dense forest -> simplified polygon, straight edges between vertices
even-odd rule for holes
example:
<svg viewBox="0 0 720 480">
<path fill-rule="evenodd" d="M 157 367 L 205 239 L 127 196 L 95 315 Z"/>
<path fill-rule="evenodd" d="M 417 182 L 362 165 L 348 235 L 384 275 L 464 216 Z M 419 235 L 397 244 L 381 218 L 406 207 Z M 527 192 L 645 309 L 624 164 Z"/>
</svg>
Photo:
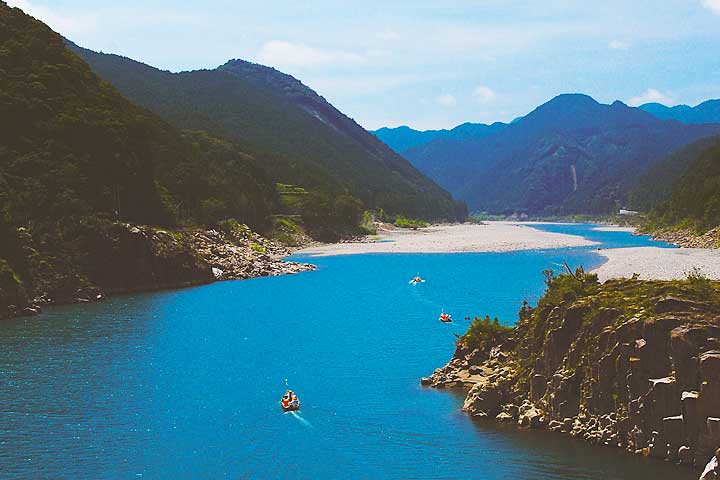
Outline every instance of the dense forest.
<svg viewBox="0 0 720 480">
<path fill-rule="evenodd" d="M 234 218 L 261 230 L 266 228 L 277 199 L 275 184 L 253 158 L 231 143 L 202 132 L 180 131 L 122 97 L 111 85 L 99 79 L 80 58 L 67 49 L 62 38 L 40 22 L 0 2 L 0 118 L 6 119 L 0 132 L 0 307 L 9 303 L 22 304 L 21 298 L 41 291 L 72 291 L 92 283 L 87 273 L 111 262 L 106 255 L 117 240 L 113 231 L 117 222 L 145 223 L 170 227 L 198 224 L 211 225 L 225 218 Z"/>
<path fill-rule="evenodd" d="M 62 39 L 43 24 L 3 4 L 0 13 L 0 67 L 3 73 L 0 102 L 1 118 L 11 119 L 0 132 L 0 159 L 2 194 L 2 215 L 11 223 L 26 225 L 94 215 L 120 220 L 159 224 L 176 224 L 182 221 L 211 222 L 230 216 L 257 227 L 261 227 L 271 210 L 275 188 L 255 160 L 232 144 L 204 133 L 181 132 L 123 98 L 112 86 L 100 80 L 84 62 L 66 48 Z"/>
<path fill-rule="evenodd" d="M 701 233 L 720 225 L 720 138 L 716 137 L 697 144 L 683 152 L 687 155 L 679 160 L 676 164 L 679 171 L 684 172 L 673 185 L 671 192 L 667 201 L 659 204 L 651 213 L 651 221 L 657 226 L 689 228 Z M 693 160 L 688 164 L 688 158 Z M 699 147 L 703 149 L 698 152 Z"/>
<path fill-rule="evenodd" d="M 129 99 L 149 109 L 177 127 L 207 130 L 236 142 L 258 159 L 281 182 L 302 187 L 319 197 L 315 204 L 320 207 L 339 195 L 350 195 L 358 198 L 367 209 L 380 210 L 391 216 L 399 214 L 430 220 L 465 218 L 465 206 L 454 202 L 452 197 L 401 157 L 296 79 L 271 68 L 238 60 L 231 61 L 217 69 L 175 73 L 160 70 L 121 56 L 93 52 L 68 42 L 69 46 L 84 59 L 98 75 L 110 82 Z"/>
<path fill-rule="evenodd" d="M 635 179 L 628 195 L 627 207 L 633 210 L 648 212 L 661 206 L 669 200 L 676 184 L 683 176 L 702 153 L 718 142 L 719 137 L 713 136 L 700 139 L 671 153 L 659 161 L 645 174 Z"/>
</svg>

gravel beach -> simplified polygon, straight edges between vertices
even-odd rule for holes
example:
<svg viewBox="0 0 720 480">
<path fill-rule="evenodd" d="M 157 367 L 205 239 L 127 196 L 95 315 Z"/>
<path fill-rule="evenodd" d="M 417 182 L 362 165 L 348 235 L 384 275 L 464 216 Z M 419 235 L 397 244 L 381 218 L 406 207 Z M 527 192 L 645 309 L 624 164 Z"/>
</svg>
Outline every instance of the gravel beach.
<svg viewBox="0 0 720 480">
<path fill-rule="evenodd" d="M 509 251 L 583 246 L 591 246 L 597 244 L 579 236 L 547 232 L 535 229 L 529 226 L 511 222 L 488 222 L 484 224 L 469 224 L 433 226 L 417 230 L 409 230 L 399 229 L 379 231 L 375 241 L 365 242 L 332 244 L 313 247 L 301 251 L 298 253 L 320 256 L 373 253 L 441 253 L 464 252 L 505 252 Z"/>
<path fill-rule="evenodd" d="M 597 253 L 607 258 L 607 262 L 595 270 L 602 282 L 610 278 L 629 278 L 635 273 L 639 274 L 641 279 L 652 279 L 665 280 L 686 278 L 688 273 L 696 270 L 708 278 L 720 280 L 720 250 L 681 248 L 674 249 L 654 247 L 639 247 L 635 248 L 626 248 L 601 250 Z"/>
</svg>

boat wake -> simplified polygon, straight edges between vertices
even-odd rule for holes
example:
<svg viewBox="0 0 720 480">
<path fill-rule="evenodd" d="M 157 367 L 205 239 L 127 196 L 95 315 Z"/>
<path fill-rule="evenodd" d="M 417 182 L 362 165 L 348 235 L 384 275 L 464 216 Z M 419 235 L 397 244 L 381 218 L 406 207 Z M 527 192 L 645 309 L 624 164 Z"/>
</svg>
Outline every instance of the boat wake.
<svg viewBox="0 0 720 480">
<path fill-rule="evenodd" d="M 312 428 L 312 424 L 301 416 L 297 411 L 289 411 L 291 412 L 287 412 L 294 417 L 302 424 L 309 428 Z"/>
</svg>

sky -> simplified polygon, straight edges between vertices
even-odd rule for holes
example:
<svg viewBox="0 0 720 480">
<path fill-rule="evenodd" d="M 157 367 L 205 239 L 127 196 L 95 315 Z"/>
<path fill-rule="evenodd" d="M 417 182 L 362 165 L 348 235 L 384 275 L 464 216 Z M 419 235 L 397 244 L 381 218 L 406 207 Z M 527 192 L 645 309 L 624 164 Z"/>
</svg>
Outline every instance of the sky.
<svg viewBox="0 0 720 480">
<path fill-rule="evenodd" d="M 76 43 L 90 49 L 123 55 L 172 72 L 216 67 L 235 57 L 268 65 L 297 77 L 367 129 L 405 125 L 420 129 L 450 128 L 465 122 L 511 121 L 561 93 L 585 93 L 606 104 L 618 99 L 634 106 L 653 100 L 667 105 L 699 103 L 710 98 L 720 98 L 720 0 L 608 0 L 601 2 L 574 1 L 484 0 L 345 1 L 141 0 L 105 1 L 97 0 L 5 0 L 12 6 L 18 6 Z"/>
</svg>

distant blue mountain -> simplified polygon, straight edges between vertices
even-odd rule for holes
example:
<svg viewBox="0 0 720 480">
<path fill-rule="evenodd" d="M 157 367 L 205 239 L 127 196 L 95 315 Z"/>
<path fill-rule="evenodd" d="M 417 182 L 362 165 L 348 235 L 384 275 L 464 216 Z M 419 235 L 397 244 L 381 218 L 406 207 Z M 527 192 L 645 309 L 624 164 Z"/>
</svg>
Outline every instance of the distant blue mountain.
<svg viewBox="0 0 720 480">
<path fill-rule="evenodd" d="M 479 139 L 502 130 L 507 124 L 501 122 L 497 122 L 490 125 L 478 123 L 470 123 L 469 122 L 457 126 L 453 129 L 431 130 L 420 131 L 404 126 L 393 128 L 384 127 L 372 132 L 378 138 L 397 152 L 401 154 L 413 148 L 422 146 L 438 139 L 451 139 L 457 141 Z"/>
<path fill-rule="evenodd" d="M 716 99 L 706 101 L 694 107 L 686 105 L 679 105 L 670 107 L 657 103 L 649 103 L 642 105 L 638 108 L 652 114 L 657 117 L 663 119 L 672 119 L 687 124 L 720 123 L 720 100 Z"/>
<path fill-rule="evenodd" d="M 395 128 L 384 127 L 370 132 L 387 145 L 398 153 L 401 153 L 409 149 L 426 143 L 433 140 L 447 135 L 449 131 L 445 129 L 441 130 L 430 130 L 422 131 L 413 129 L 407 126 L 402 126 Z"/>
<path fill-rule="evenodd" d="M 600 104 L 588 95 L 566 94 L 556 97 L 510 125 L 489 126 L 479 129 L 484 135 L 460 138 L 440 137 L 406 150 L 402 153 L 418 168 L 460 199 L 466 201 L 471 210 L 498 213 L 524 212 L 541 215 L 612 212 L 625 205 L 633 183 L 671 152 L 701 138 L 720 133 L 720 124 L 685 124 L 678 121 L 661 119 L 652 114 L 617 101 L 610 105 Z"/>
</svg>

